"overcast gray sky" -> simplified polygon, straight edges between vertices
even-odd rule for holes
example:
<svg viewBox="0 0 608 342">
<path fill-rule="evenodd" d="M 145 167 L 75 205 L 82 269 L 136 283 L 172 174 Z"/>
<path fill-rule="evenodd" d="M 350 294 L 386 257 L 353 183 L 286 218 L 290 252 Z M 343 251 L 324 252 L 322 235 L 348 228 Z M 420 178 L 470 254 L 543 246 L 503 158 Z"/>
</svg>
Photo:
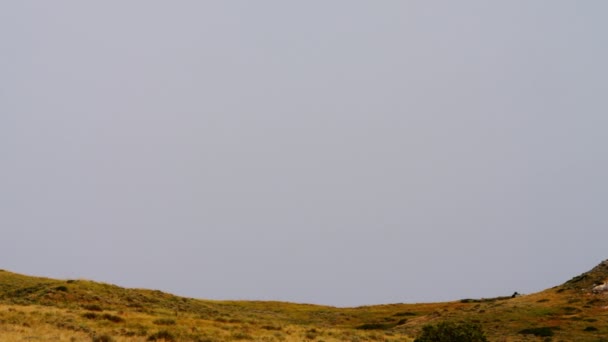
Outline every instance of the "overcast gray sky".
<svg viewBox="0 0 608 342">
<path fill-rule="evenodd" d="M 185 296 L 216 299 L 266 299 L 350 306 L 376 303 L 438 301 L 536 291 L 559 284 L 608 258 L 608 153 L 608 26 L 606 1 L 352 1 L 5 1 L 0 3 L 0 267 L 22 273 L 64 278 L 86 278 L 132 287 L 155 288 Z"/>
</svg>

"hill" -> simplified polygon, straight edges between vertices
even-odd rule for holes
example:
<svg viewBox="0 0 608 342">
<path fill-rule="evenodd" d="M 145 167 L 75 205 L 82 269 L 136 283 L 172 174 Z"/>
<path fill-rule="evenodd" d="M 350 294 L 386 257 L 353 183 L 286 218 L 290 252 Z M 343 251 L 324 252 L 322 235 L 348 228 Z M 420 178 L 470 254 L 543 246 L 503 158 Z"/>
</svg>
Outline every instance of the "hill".
<svg viewBox="0 0 608 342">
<path fill-rule="evenodd" d="M 481 299 L 464 299 L 452 302 L 416 304 L 397 304 L 342 308 L 315 305 L 257 301 L 212 301 L 180 297 L 159 291 L 123 288 L 113 285 L 83 280 L 60 280 L 22 275 L 0 270 L 0 341 L 39 340 L 44 341 L 279 341 L 413 341 L 424 325 L 444 321 L 471 322 L 480 323 L 491 341 L 608 341 L 608 292 L 593 293 L 593 287 L 608 279 L 608 259 L 592 269 L 556 287 L 534 294 Z"/>
</svg>

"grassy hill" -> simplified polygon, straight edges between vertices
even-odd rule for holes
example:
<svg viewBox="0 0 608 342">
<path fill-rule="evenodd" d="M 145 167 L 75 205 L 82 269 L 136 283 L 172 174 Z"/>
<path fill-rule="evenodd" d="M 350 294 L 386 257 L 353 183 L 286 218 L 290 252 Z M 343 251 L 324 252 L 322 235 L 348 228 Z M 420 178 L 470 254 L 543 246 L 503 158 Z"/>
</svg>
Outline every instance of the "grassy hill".
<svg viewBox="0 0 608 342">
<path fill-rule="evenodd" d="M 276 302 L 250 301 L 213 301 L 179 297 L 159 291 L 123 288 L 113 285 L 83 280 L 60 280 L 27 276 L 0 270 L 0 341 L 9 341 L 256 341 L 413 341 L 424 325 L 443 321 L 474 322 L 481 324 L 491 341 L 608 341 L 608 293 L 593 294 L 591 290 L 593 286 L 608 279 L 608 259 L 592 269 L 556 287 L 537 293 L 512 298 L 464 299 L 453 302 L 418 304 L 396 304 L 346 308 Z"/>
</svg>

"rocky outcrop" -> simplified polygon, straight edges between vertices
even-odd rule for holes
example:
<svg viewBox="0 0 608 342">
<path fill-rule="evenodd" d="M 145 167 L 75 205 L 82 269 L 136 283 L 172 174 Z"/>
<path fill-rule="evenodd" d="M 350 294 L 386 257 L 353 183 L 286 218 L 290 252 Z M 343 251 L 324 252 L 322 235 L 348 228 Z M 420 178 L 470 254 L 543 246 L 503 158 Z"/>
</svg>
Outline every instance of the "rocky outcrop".
<svg viewBox="0 0 608 342">
<path fill-rule="evenodd" d="M 600 293 L 608 291 L 608 282 L 605 282 L 601 284 L 593 287 L 592 290 L 592 292 L 597 294 Z"/>
<path fill-rule="evenodd" d="M 597 293 L 608 291 L 608 284 L 605 288 L 601 286 L 608 283 L 608 260 L 604 260 L 592 269 L 591 270 L 573 278 L 567 282 L 558 287 L 561 290 L 574 290 Z"/>
</svg>

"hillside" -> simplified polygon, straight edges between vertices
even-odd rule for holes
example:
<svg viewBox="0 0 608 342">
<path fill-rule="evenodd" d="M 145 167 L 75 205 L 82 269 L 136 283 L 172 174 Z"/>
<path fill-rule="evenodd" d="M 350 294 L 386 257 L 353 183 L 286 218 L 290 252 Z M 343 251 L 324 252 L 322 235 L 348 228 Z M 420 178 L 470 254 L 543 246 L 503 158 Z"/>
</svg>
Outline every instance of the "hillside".
<svg viewBox="0 0 608 342">
<path fill-rule="evenodd" d="M 480 322 L 491 341 L 608 341 L 608 292 L 593 293 L 594 286 L 608 279 L 608 259 L 592 269 L 556 287 L 537 293 L 510 298 L 510 296 L 485 299 L 463 299 L 455 302 L 416 304 L 396 304 L 346 308 L 276 302 L 246 301 L 213 301 L 179 297 L 159 291 L 123 288 L 113 285 L 83 280 L 60 280 L 27 276 L 0 270 L 0 341 L 152 341 L 156 340 L 197 341 L 412 341 L 424 325 L 446 320 Z"/>
</svg>

